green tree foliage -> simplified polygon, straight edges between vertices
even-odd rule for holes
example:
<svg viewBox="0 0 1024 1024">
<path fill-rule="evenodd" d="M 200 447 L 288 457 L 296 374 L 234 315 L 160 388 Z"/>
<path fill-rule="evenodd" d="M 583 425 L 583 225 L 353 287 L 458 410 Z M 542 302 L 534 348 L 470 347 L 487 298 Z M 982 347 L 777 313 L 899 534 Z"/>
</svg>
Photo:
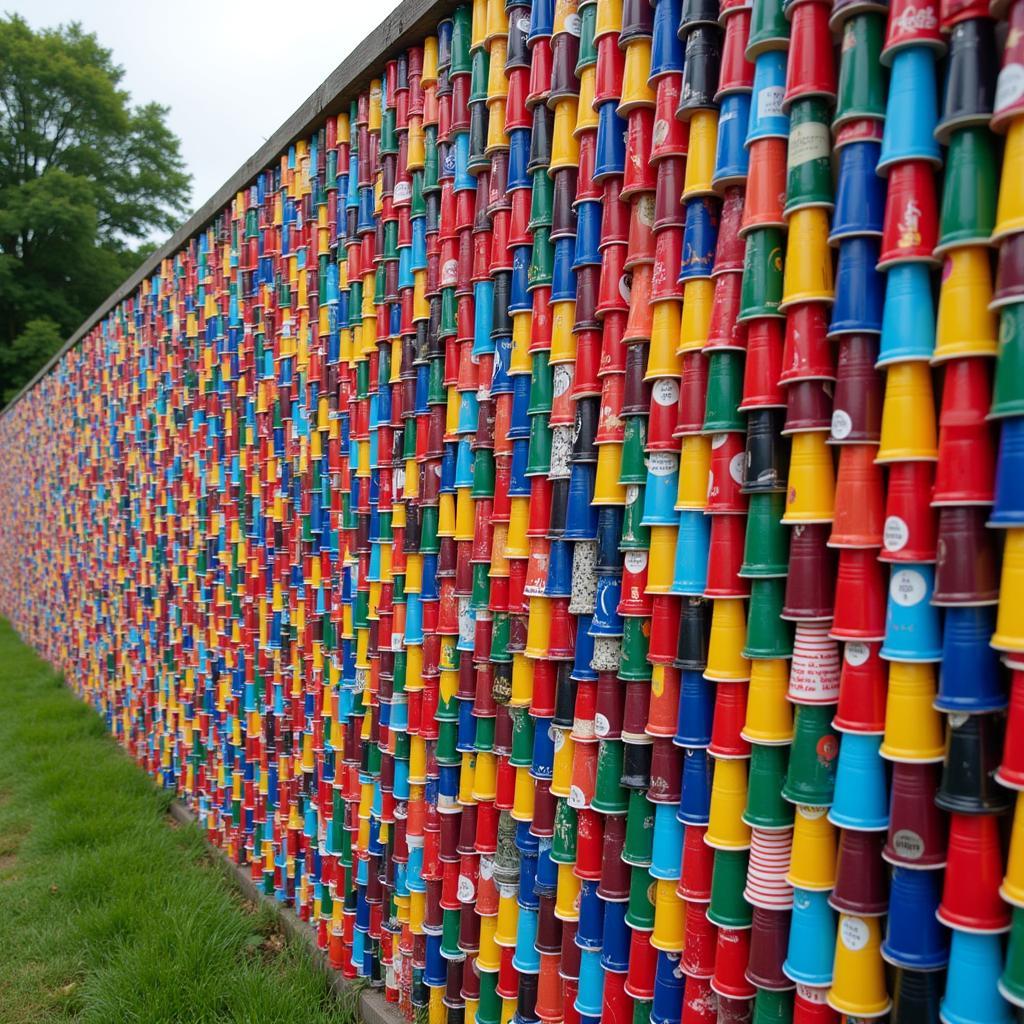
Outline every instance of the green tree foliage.
<svg viewBox="0 0 1024 1024">
<path fill-rule="evenodd" d="M 187 207 L 191 187 L 176 137 L 165 124 L 167 108 L 154 103 L 132 107 L 129 94 L 119 86 L 124 73 L 97 39 L 76 23 L 35 31 L 19 16 L 0 17 L 0 395 L 6 403 L 60 345 L 153 248 L 147 240 L 154 233 L 173 231 Z"/>
</svg>

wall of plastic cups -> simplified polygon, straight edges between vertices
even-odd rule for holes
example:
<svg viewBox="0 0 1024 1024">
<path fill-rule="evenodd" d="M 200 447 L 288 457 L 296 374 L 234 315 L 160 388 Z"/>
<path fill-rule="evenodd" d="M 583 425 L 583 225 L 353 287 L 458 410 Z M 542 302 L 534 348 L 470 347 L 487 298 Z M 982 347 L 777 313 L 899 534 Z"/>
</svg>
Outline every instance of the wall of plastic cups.
<svg viewBox="0 0 1024 1024">
<path fill-rule="evenodd" d="M 368 89 L 281 157 L 103 319 L 0 419 L 0 605 L 23 635 L 57 666 L 149 773 L 195 809 L 210 838 L 313 926 L 333 965 L 436 1024 L 832 1024 L 891 1016 L 895 1024 L 1010 1024 L 1024 998 L 1024 646 L 1024 0 L 477 0 L 440 9 L 434 33 L 377 69 Z"/>
</svg>

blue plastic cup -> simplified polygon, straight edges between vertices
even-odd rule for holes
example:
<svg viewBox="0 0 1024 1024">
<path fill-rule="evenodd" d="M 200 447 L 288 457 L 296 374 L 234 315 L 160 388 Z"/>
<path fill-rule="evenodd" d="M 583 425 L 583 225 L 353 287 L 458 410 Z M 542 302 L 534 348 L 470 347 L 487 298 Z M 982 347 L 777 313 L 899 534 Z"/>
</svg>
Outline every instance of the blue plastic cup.
<svg viewBox="0 0 1024 1024">
<path fill-rule="evenodd" d="M 479 402 L 475 392 L 468 391 L 459 393 L 459 402 L 458 417 L 456 429 L 456 434 L 475 434 L 477 429 L 478 421 Z"/>
<path fill-rule="evenodd" d="M 651 1024 L 678 1024 L 681 1020 L 686 978 L 681 968 L 681 955 L 676 952 L 658 951 L 653 998 L 650 1013 Z"/>
<path fill-rule="evenodd" d="M 674 743 L 678 746 L 694 748 L 706 748 L 710 745 L 715 699 L 715 686 L 703 678 L 703 672 L 684 670 L 681 675 L 678 720 Z"/>
<path fill-rule="evenodd" d="M 675 526 L 678 521 L 679 514 L 674 507 L 679 485 L 679 455 L 668 452 L 651 452 L 647 459 L 647 471 L 643 510 L 642 525 L 662 525 Z"/>
<path fill-rule="evenodd" d="M 936 970 L 945 966 L 949 959 L 949 931 L 935 918 L 941 897 L 942 872 L 911 869 L 896 866 L 892 872 L 890 890 L 887 932 L 881 950 L 883 957 L 892 965 L 918 970 Z"/>
<path fill-rule="evenodd" d="M 529 440 L 514 440 L 510 475 L 509 492 L 510 497 L 529 497 L 531 493 L 530 479 L 526 474 L 529 458 Z"/>
<path fill-rule="evenodd" d="M 575 237 L 574 248 L 573 270 L 588 265 L 600 266 L 602 261 L 600 250 L 600 243 L 602 219 L 602 204 L 598 201 L 584 201 L 577 204 L 577 233 Z"/>
<path fill-rule="evenodd" d="M 525 128 L 512 130 L 509 134 L 510 143 L 507 180 L 507 192 L 532 188 L 531 174 L 527 170 L 530 154 L 531 129 Z"/>
<path fill-rule="evenodd" d="M 576 945 L 583 950 L 600 950 L 602 946 L 605 902 L 597 896 L 597 891 L 600 884 L 598 880 L 582 880 L 580 892 L 580 913 L 575 940 Z"/>
<path fill-rule="evenodd" d="M 812 986 L 826 986 L 832 982 L 836 929 L 834 913 L 828 902 L 829 891 L 810 891 L 797 888 L 794 892 L 787 956 L 782 969 L 786 976 L 795 982 Z"/>
<path fill-rule="evenodd" d="M 679 282 L 699 278 L 710 278 L 713 269 L 719 224 L 717 200 L 711 197 L 698 197 L 685 202 L 685 221 L 681 264 L 678 278 Z"/>
<path fill-rule="evenodd" d="M 530 13 L 530 24 L 528 34 L 528 42 L 532 43 L 540 39 L 548 38 L 553 34 L 555 0 L 533 0 Z"/>
<path fill-rule="evenodd" d="M 544 593 L 545 597 L 566 598 L 571 596 L 572 588 L 571 584 L 573 551 L 574 545 L 570 542 L 563 539 L 554 539 L 550 543 L 547 578 Z"/>
<path fill-rule="evenodd" d="M 494 355 L 492 377 L 490 386 L 491 396 L 513 393 L 513 378 L 509 376 L 512 348 L 512 336 L 502 336 L 494 339 Z"/>
<path fill-rule="evenodd" d="M 626 923 L 626 915 L 628 908 L 628 902 L 607 902 L 605 910 L 603 941 L 600 957 L 602 967 L 608 971 L 623 973 L 628 969 L 630 940 L 630 930 Z"/>
<path fill-rule="evenodd" d="M 608 177 L 622 175 L 625 168 L 625 141 L 628 128 L 627 121 L 617 113 L 617 103 L 613 100 L 601 105 L 598 110 L 598 126 L 595 158 L 594 181 L 599 182 Z"/>
<path fill-rule="evenodd" d="M 680 804 L 677 813 L 678 819 L 685 824 L 696 825 L 706 825 L 709 820 L 711 789 L 712 763 L 705 748 L 686 748 L 682 772 Z"/>
<path fill-rule="evenodd" d="M 594 638 L 591 632 L 592 616 L 588 614 L 577 616 L 577 626 L 575 654 L 571 678 L 577 681 L 589 681 L 596 680 L 598 676 L 597 672 L 591 667 L 594 653 Z"/>
<path fill-rule="evenodd" d="M 948 607 L 944 616 L 942 661 L 935 707 L 943 712 L 976 713 L 998 710 L 1006 707 L 1008 701 L 998 653 L 989 643 L 996 625 L 996 609 L 991 606 Z"/>
<path fill-rule="evenodd" d="M 883 736 L 848 732 L 842 735 L 839 753 L 833 804 L 828 813 L 828 819 L 839 827 L 864 831 L 879 831 L 888 828 L 889 808 L 885 763 L 878 753 Z"/>
<path fill-rule="evenodd" d="M 623 621 L 617 610 L 621 598 L 622 582 L 621 575 L 601 574 L 597 576 L 597 586 L 595 610 L 591 623 L 590 632 L 591 637 L 612 637 L 621 636 L 623 632 Z"/>
<path fill-rule="evenodd" d="M 699 510 L 684 510 L 678 513 L 679 530 L 677 536 L 672 593 L 681 595 L 702 596 L 707 584 L 707 571 L 710 543 L 710 518 Z"/>
<path fill-rule="evenodd" d="M 457 444 L 454 480 L 455 489 L 471 487 L 473 482 L 474 456 L 470 440 L 462 437 Z"/>
<path fill-rule="evenodd" d="M 751 101 L 745 142 L 747 146 L 758 139 L 767 138 L 789 138 L 789 117 L 783 107 L 783 97 L 785 92 L 787 55 L 784 50 L 773 50 L 759 55 L 756 59 Z"/>
<path fill-rule="evenodd" d="M 929 265 L 915 262 L 893 264 L 885 276 L 885 293 L 879 354 L 876 366 L 881 366 L 900 361 L 929 360 L 932 356 L 935 344 L 935 317 Z"/>
<path fill-rule="evenodd" d="M 554 240 L 554 255 L 550 301 L 575 301 L 577 292 L 576 285 L 576 275 L 573 268 L 575 251 L 575 236 L 567 236 Z"/>
<path fill-rule="evenodd" d="M 649 873 L 653 878 L 671 880 L 680 878 L 682 852 L 684 836 L 684 825 L 676 818 L 676 804 L 660 803 L 655 805 L 655 817 L 652 858 Z"/>
<path fill-rule="evenodd" d="M 922 563 L 910 563 L 892 565 L 887 605 L 885 638 L 880 653 L 884 659 L 913 662 L 938 662 L 942 656 L 941 611 L 930 603 L 934 587 L 934 565 Z"/>
<path fill-rule="evenodd" d="M 521 909 L 539 910 L 539 897 L 536 892 L 536 881 L 538 865 L 538 856 L 536 852 L 523 853 L 520 862 L 520 873 L 517 903 Z M 540 841 L 535 837 L 531 837 L 538 846 Z"/>
<path fill-rule="evenodd" d="M 510 295 L 508 309 L 510 313 L 532 311 L 532 298 L 529 292 L 529 270 L 532 254 L 532 246 L 518 246 L 513 249 Z"/>
<path fill-rule="evenodd" d="M 750 115 L 751 97 L 749 93 L 733 93 L 722 98 L 719 116 L 715 161 L 712 184 L 717 187 L 724 187 L 730 184 L 744 182 L 749 174 L 749 153 L 745 145 Z"/>
<path fill-rule="evenodd" d="M 874 141 L 851 142 L 839 149 L 839 169 L 836 199 L 829 238 L 832 243 L 853 235 L 882 235 L 886 198 L 885 182 L 877 175 L 876 170 L 881 148 L 880 143 Z"/>
<path fill-rule="evenodd" d="M 543 780 L 551 780 L 553 772 L 554 744 L 550 718 L 537 718 L 535 721 L 533 751 L 529 773 L 532 778 Z M 471 702 L 461 702 L 467 704 Z"/>
<path fill-rule="evenodd" d="M 835 287 L 835 299 L 829 331 L 830 336 L 849 333 L 880 333 L 882 329 L 885 277 L 876 270 L 880 245 L 879 239 L 872 236 L 848 236 L 840 242 Z"/>
<path fill-rule="evenodd" d="M 660 0 L 655 7 L 653 18 L 650 69 L 649 81 L 654 81 L 667 74 L 683 72 L 683 45 L 677 34 L 682 8 L 682 0 Z"/>
<path fill-rule="evenodd" d="M 926 160 L 937 164 L 941 162 L 941 150 L 934 133 L 938 120 L 937 89 L 935 59 L 933 52 L 926 47 L 909 47 L 896 53 L 893 57 L 881 151 L 878 167 L 879 173 L 884 173 L 895 163 L 910 160 Z"/>
<path fill-rule="evenodd" d="M 574 1008 L 582 1015 L 594 1017 L 600 1016 L 603 1001 L 604 969 L 601 963 L 601 955 L 600 950 L 583 949 L 581 953 L 578 987 Z"/>
<path fill-rule="evenodd" d="M 564 538 L 568 541 L 597 540 L 598 510 L 590 505 L 594 490 L 596 475 L 596 463 L 573 463 L 570 472 L 568 500 Z"/>
<path fill-rule="evenodd" d="M 945 993 L 940 1006 L 940 1016 L 943 1024 L 1012 1024 L 1014 1018 L 1010 1005 L 999 993 L 997 984 L 1003 965 L 1002 943 L 999 934 L 979 934 L 957 930 L 953 930 Z"/>
<path fill-rule="evenodd" d="M 513 957 L 513 965 L 518 972 L 529 974 L 538 974 L 540 969 L 540 957 L 535 945 L 536 940 L 539 914 L 537 910 L 520 907 L 518 915 L 517 928 L 517 938 L 515 950 Z"/>
<path fill-rule="evenodd" d="M 530 434 L 530 420 L 528 411 L 530 403 L 531 380 L 529 375 L 523 374 L 518 374 L 512 377 L 513 387 L 513 401 L 509 428 L 507 435 L 509 439 L 516 440 L 528 439 Z"/>
<path fill-rule="evenodd" d="M 1011 417 L 1002 420 L 999 450 L 996 473 L 994 503 L 989 525 L 1000 527 L 1016 527 L 1024 525 L 1024 417 Z"/>
<path fill-rule="evenodd" d="M 424 635 L 423 630 L 423 625 L 421 595 L 410 593 L 407 597 L 405 629 L 404 635 L 406 644 L 422 644 Z"/>
<path fill-rule="evenodd" d="M 455 137 L 454 147 L 455 157 L 455 176 L 454 187 L 455 191 L 476 191 L 476 177 L 469 171 L 470 153 L 470 132 L 459 132 Z"/>
</svg>

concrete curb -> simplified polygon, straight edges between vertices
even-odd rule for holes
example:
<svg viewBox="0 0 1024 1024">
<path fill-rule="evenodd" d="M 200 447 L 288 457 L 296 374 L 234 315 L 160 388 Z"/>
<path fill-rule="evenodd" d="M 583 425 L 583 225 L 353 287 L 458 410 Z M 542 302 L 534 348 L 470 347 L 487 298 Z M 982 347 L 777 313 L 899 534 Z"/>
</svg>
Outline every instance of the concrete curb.
<svg viewBox="0 0 1024 1024">
<path fill-rule="evenodd" d="M 315 965 L 325 976 L 333 991 L 340 996 L 351 987 L 351 982 L 330 966 L 327 955 L 318 947 L 314 928 L 302 920 L 290 909 L 281 905 L 260 891 L 244 868 L 234 863 L 224 851 L 207 843 L 208 848 L 215 853 L 228 870 L 236 885 L 249 899 L 273 909 L 287 935 L 307 946 Z M 409 1024 L 395 1006 L 387 1002 L 381 992 L 367 988 L 360 994 L 358 1005 L 359 1018 L 366 1024 Z M 185 804 L 175 799 L 170 803 L 169 814 L 179 824 L 200 826 L 197 817 Z"/>
</svg>

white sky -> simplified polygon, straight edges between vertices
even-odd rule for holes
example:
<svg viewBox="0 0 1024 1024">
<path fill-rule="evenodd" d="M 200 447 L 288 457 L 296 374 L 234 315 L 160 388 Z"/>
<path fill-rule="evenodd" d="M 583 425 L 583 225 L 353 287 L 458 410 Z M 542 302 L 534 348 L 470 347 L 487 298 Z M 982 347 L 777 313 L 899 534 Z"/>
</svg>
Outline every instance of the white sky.
<svg viewBox="0 0 1024 1024">
<path fill-rule="evenodd" d="M 0 11 L 20 14 L 35 28 L 77 20 L 113 53 L 114 61 L 126 70 L 122 85 L 131 93 L 133 104 L 154 101 L 170 106 L 168 125 L 181 140 L 184 159 L 192 178 L 192 209 L 210 197 L 339 64 L 349 52 L 399 5 L 396 0 L 195 0 L 0 0 Z"/>
</svg>

